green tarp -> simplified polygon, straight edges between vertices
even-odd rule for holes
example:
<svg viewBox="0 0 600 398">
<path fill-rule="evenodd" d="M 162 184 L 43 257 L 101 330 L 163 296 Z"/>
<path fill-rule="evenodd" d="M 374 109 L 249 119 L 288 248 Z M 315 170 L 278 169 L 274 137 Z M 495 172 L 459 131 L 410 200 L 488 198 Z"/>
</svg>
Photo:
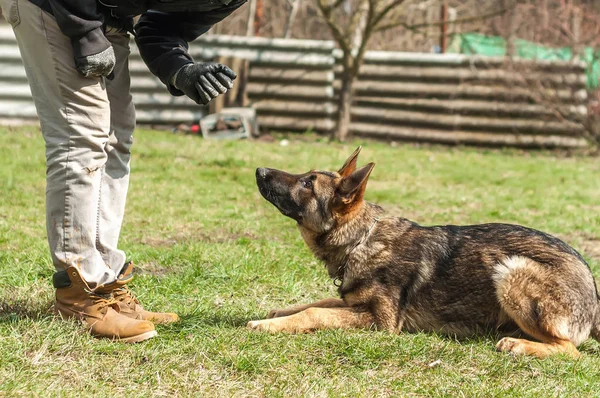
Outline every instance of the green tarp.
<svg viewBox="0 0 600 398">
<path fill-rule="evenodd" d="M 489 56 L 504 56 L 506 53 L 506 40 L 500 37 L 494 36 L 486 36 L 481 34 L 471 33 L 454 35 L 447 49 L 447 53 L 475 54 Z M 558 48 L 553 48 L 544 46 L 523 40 L 517 39 L 515 43 L 516 56 L 526 59 L 549 60 L 555 60 L 568 61 L 572 59 L 572 48 L 568 47 Z M 587 64 L 587 86 L 591 89 L 595 89 L 599 87 L 600 75 L 600 50 L 595 50 L 590 47 L 583 48 L 582 58 Z"/>
</svg>

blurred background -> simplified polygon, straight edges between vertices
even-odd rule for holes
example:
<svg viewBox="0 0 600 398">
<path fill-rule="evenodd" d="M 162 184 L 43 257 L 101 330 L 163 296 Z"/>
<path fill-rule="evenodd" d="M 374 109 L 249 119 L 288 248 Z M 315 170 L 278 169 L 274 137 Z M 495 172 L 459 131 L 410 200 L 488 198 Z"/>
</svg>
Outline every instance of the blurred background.
<svg viewBox="0 0 600 398">
<path fill-rule="evenodd" d="M 217 60 L 231 65 L 240 75 L 236 89 L 206 107 L 201 107 L 182 97 L 172 98 L 161 83 L 147 71 L 132 42 L 131 71 L 139 124 L 196 134 L 230 130 L 244 132 L 223 137 L 265 136 L 272 132 L 316 132 L 343 141 L 352 136 L 363 136 L 389 141 L 430 142 L 501 146 L 581 148 L 596 147 L 599 141 L 600 2 L 591 0 L 251 0 L 246 5 L 191 45 L 190 52 L 195 58 Z M 36 121 L 36 115 L 16 44 L 9 25 L 3 21 L 0 25 L 0 123 L 9 124 Z M 223 117 L 224 113 L 238 116 L 239 123 Z"/>
</svg>

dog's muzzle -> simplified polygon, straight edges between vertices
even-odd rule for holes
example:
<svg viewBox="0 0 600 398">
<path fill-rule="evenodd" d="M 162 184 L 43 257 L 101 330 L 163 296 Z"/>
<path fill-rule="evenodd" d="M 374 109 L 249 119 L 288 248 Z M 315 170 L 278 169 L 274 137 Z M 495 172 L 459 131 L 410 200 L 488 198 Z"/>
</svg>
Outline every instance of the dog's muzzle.
<svg viewBox="0 0 600 398">
<path fill-rule="evenodd" d="M 257 168 L 256 171 L 256 177 L 257 181 L 266 179 L 269 169 L 263 168 Z"/>
<path fill-rule="evenodd" d="M 260 192 L 264 198 L 270 201 L 272 200 L 271 193 L 271 189 L 269 188 L 270 180 L 272 180 L 272 176 L 271 169 L 265 168 L 257 168 L 255 173 L 256 177 L 256 182 Z"/>
<path fill-rule="evenodd" d="M 283 214 L 298 221 L 301 219 L 302 209 L 298 204 L 294 202 L 290 193 L 291 184 L 294 180 L 292 175 L 274 169 L 264 168 L 256 168 L 256 179 L 257 185 L 262 196 L 273 205 Z"/>
</svg>

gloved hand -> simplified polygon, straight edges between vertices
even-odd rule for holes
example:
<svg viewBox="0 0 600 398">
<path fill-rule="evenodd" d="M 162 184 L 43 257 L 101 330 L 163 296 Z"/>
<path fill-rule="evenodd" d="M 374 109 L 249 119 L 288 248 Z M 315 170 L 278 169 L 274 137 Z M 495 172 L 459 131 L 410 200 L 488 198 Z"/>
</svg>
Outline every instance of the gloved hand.
<svg viewBox="0 0 600 398">
<path fill-rule="evenodd" d="M 99 53 L 82 57 L 75 58 L 75 65 L 79 73 L 86 77 L 98 77 L 105 76 L 110 78 L 116 62 L 115 54 L 111 45 L 106 49 Z"/>
<path fill-rule="evenodd" d="M 175 73 L 171 79 L 171 83 L 178 89 L 197 103 L 205 105 L 220 94 L 223 94 L 233 87 L 233 80 L 238 76 L 228 67 L 219 63 L 209 62 L 200 62 L 193 64 L 188 64 L 184 66 Z"/>
</svg>

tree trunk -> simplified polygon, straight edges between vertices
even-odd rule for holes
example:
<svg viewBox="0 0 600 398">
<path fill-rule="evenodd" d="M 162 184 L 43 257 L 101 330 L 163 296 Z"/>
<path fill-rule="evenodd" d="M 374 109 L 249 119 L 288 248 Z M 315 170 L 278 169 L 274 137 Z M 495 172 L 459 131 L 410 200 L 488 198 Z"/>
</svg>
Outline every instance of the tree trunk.
<svg viewBox="0 0 600 398">
<path fill-rule="evenodd" d="M 257 0 L 250 0 L 249 3 L 248 12 L 247 25 L 246 36 L 254 36 L 255 32 L 255 24 Z"/>
<path fill-rule="evenodd" d="M 517 20 L 518 16 L 516 8 L 516 2 L 513 0 L 503 0 L 503 5 L 505 9 L 509 7 L 509 11 L 507 12 L 505 17 L 507 29 L 506 44 L 506 56 L 510 59 L 512 68 L 512 62 L 516 55 L 516 48 L 515 46 L 516 34 L 518 26 L 518 22 Z"/>
<path fill-rule="evenodd" d="M 369 9 L 369 3 L 366 1 L 362 1 L 359 5 L 359 7 L 357 11 L 360 15 L 359 20 L 355 28 L 355 31 L 353 32 L 352 47 L 356 52 L 363 42 L 364 36 L 365 26 L 367 22 L 367 17 Z"/>
<path fill-rule="evenodd" d="M 292 4 L 292 8 L 287 19 L 284 34 L 284 38 L 291 38 L 294 22 L 298 11 L 300 7 L 300 0 L 294 0 Z"/>
<path fill-rule="evenodd" d="M 332 138 L 341 142 L 346 141 L 349 135 L 349 129 L 351 121 L 351 113 L 353 98 L 353 85 L 355 77 L 352 74 L 349 66 L 345 64 L 344 67 L 338 101 L 338 109 L 336 125 Z"/>
<path fill-rule="evenodd" d="M 581 22 L 582 18 L 581 13 L 579 7 L 574 7 L 572 14 L 571 27 L 573 44 L 572 47 L 572 55 L 573 59 L 579 59 L 582 53 L 581 42 L 580 44 L 581 38 Z"/>
</svg>

